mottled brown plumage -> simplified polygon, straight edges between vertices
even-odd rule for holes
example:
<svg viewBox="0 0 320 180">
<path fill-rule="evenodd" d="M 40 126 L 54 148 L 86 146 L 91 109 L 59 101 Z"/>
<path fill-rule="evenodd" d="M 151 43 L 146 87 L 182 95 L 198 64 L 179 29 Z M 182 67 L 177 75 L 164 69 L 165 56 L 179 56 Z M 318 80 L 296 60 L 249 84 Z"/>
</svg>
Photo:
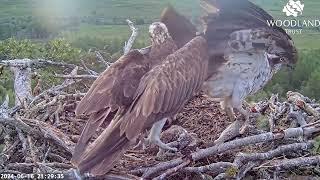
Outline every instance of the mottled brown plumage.
<svg viewBox="0 0 320 180">
<path fill-rule="evenodd" d="M 179 14 L 172 6 L 169 6 L 163 10 L 160 21 L 164 23 L 167 26 L 169 33 L 178 46 L 180 48 L 196 36 L 197 30 L 195 26 L 185 17 Z"/>
<path fill-rule="evenodd" d="M 168 55 L 177 50 L 177 48 L 174 42 L 168 33 L 168 31 L 163 23 L 153 23 L 150 27 L 150 34 L 152 38 L 151 47 L 147 54 L 143 54 L 138 50 L 133 50 L 123 56 L 100 75 L 95 81 L 86 95 L 77 106 L 76 113 L 78 115 L 82 114 L 91 115 L 83 130 L 74 152 L 72 160 L 72 163 L 77 166 L 82 159 L 82 155 L 88 145 L 91 138 L 99 127 L 105 128 L 115 116 L 120 116 L 125 113 L 132 103 L 138 86 L 142 77 L 156 65 L 160 63 Z"/>
<path fill-rule="evenodd" d="M 133 102 L 130 107 L 126 112 L 123 117 L 115 118 L 107 128 L 90 147 L 84 154 L 83 158 L 78 166 L 80 172 L 89 172 L 95 175 L 101 175 L 106 173 L 113 167 L 113 163 L 119 159 L 120 157 L 141 132 L 150 128 L 156 122 L 164 118 L 174 116 L 192 96 L 199 91 L 207 73 L 206 72 L 208 60 L 206 41 L 201 37 L 196 37 L 183 47 L 170 55 L 161 63 L 153 68 L 143 76 L 135 93 Z"/>
<path fill-rule="evenodd" d="M 262 89 L 282 65 L 291 64 L 297 62 L 297 51 L 291 38 L 281 27 L 270 27 L 266 21 L 273 20 L 272 16 L 258 6 L 247 0 L 203 0 L 202 5 L 208 13 L 204 20 L 205 26 L 204 36 L 208 43 L 208 49 L 210 57 L 208 69 L 208 78 L 204 84 L 203 88 L 205 92 L 215 99 L 221 102 L 221 106 L 227 113 L 231 119 L 235 119 L 233 111 L 234 108 L 244 115 L 247 123 L 249 116 L 249 112 L 244 109 L 242 104 L 246 97 L 253 94 Z M 242 128 L 241 133 L 246 129 Z"/>
</svg>

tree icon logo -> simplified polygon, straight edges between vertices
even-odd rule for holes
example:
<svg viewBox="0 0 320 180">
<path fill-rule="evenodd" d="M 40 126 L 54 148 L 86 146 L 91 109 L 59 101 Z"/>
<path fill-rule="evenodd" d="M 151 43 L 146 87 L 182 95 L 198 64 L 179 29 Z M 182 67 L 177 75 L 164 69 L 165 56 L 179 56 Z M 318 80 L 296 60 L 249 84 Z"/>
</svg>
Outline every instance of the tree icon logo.
<svg viewBox="0 0 320 180">
<path fill-rule="evenodd" d="M 286 16 L 292 16 L 297 17 L 298 15 L 302 15 L 302 13 L 304 8 L 304 4 L 301 3 L 300 0 L 295 1 L 293 0 L 289 0 L 289 2 L 284 6 L 283 11 L 285 14 L 286 12 Z"/>
</svg>

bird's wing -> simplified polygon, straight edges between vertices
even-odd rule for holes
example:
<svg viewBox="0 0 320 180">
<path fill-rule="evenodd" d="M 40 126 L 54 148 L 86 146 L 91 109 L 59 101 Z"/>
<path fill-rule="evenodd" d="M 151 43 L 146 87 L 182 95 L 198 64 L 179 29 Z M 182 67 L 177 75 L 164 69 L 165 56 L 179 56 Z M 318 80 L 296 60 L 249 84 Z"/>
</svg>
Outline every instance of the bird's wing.
<svg viewBox="0 0 320 180">
<path fill-rule="evenodd" d="M 149 70 L 148 59 L 137 50 L 133 50 L 126 55 L 122 56 L 118 61 L 113 64 L 99 76 L 97 80 L 95 81 L 86 95 L 81 101 L 77 107 L 76 114 L 85 114 L 90 116 L 85 126 L 77 143 L 72 159 L 72 164 L 78 164 L 85 149 L 89 143 L 91 138 L 99 127 L 105 127 L 114 117 L 117 111 L 120 112 L 125 108 L 129 106 L 133 99 L 137 88 L 142 76 Z"/>
<path fill-rule="evenodd" d="M 208 61 L 207 46 L 205 39 L 199 36 L 193 39 L 183 47 L 174 53 L 168 56 L 164 62 L 160 65 L 155 67 L 143 77 L 136 92 L 134 101 L 127 113 L 123 117 L 120 129 L 122 133 L 125 133 L 127 138 L 131 139 L 135 137 L 140 133 L 142 129 L 151 127 L 153 123 L 163 118 L 175 115 L 181 108 L 200 88 L 206 77 Z"/>
<path fill-rule="evenodd" d="M 152 126 L 154 122 L 158 121 L 165 117 L 168 117 L 177 113 L 182 107 L 200 88 L 206 76 L 208 60 L 206 40 L 202 37 L 196 37 L 183 47 L 167 57 L 162 63 L 152 68 L 142 79 L 135 94 L 133 103 L 124 116 L 114 119 L 111 123 L 97 139 L 91 144 L 82 157 L 81 162 L 78 167 L 81 172 L 90 172 L 96 174 L 102 174 L 108 172 L 129 146 L 130 142 L 144 129 Z"/>
<path fill-rule="evenodd" d="M 201 4 L 207 12 L 207 16 L 204 19 L 206 27 L 204 32 L 208 45 L 210 57 L 209 68 L 209 74 L 215 73 L 219 67 L 227 61 L 224 57 L 227 54 L 239 51 L 249 52 L 257 49 L 268 50 L 271 46 L 274 52 L 285 52 L 294 62 L 296 58 L 296 50 L 290 36 L 280 27 L 268 25 L 268 21 L 273 20 L 273 17 L 264 10 L 248 0 L 202 0 Z"/>
<path fill-rule="evenodd" d="M 94 113 L 96 113 L 104 109 L 109 108 L 113 111 L 119 108 L 119 107 L 128 105 L 132 99 L 134 95 L 139 83 L 141 78 L 149 69 L 148 60 L 137 50 L 133 50 L 126 55 L 122 56 L 119 60 L 112 64 L 108 69 L 104 71 L 92 85 L 86 95 L 77 106 L 76 113 L 77 115 L 84 114 L 88 115 Z"/>
<path fill-rule="evenodd" d="M 168 6 L 168 7 L 164 9 L 161 15 L 160 21 L 165 24 L 168 29 L 169 33 L 175 42 L 176 45 L 180 48 L 196 36 L 197 30 L 197 28 L 185 17 L 177 12 L 172 6 Z"/>
<path fill-rule="evenodd" d="M 208 42 L 210 50 L 216 49 L 216 53 L 224 52 L 228 45 L 230 38 L 231 34 L 238 31 L 242 31 L 243 36 L 239 38 L 245 41 L 249 39 L 250 33 L 246 34 L 241 30 L 263 31 L 276 37 L 281 37 L 281 40 L 289 41 L 292 38 L 282 28 L 275 26 L 269 26 L 267 22 L 273 20 L 273 17 L 264 10 L 258 6 L 251 2 L 247 0 L 202 0 L 201 2 L 207 13 L 205 20 L 206 28 L 205 32 L 206 38 Z M 206 7 L 214 7 L 219 10 L 215 13 L 210 12 L 210 8 Z M 261 38 L 267 38 L 270 36 L 261 36 Z"/>
</svg>

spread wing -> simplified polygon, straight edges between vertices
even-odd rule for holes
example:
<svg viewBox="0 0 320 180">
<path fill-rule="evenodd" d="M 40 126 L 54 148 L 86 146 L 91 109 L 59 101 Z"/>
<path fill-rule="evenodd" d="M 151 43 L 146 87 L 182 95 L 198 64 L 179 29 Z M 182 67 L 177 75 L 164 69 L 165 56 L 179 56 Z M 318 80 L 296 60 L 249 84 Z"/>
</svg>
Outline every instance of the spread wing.
<svg viewBox="0 0 320 180">
<path fill-rule="evenodd" d="M 134 97 L 137 88 L 142 76 L 149 70 L 148 59 L 137 50 L 133 50 L 126 55 L 122 56 L 118 61 L 113 64 L 99 76 L 99 78 L 95 81 L 86 95 L 77 106 L 76 113 L 77 115 L 82 114 L 90 115 L 88 120 L 76 145 L 72 160 L 73 164 L 77 164 L 81 156 L 88 144 L 91 138 L 99 127 L 106 126 L 113 118 L 117 111 L 120 112 L 129 107 Z"/>
<path fill-rule="evenodd" d="M 185 46 L 174 53 L 168 56 L 164 63 L 154 68 L 143 77 L 135 95 L 135 100 L 126 115 L 124 115 L 120 128 L 122 133 L 124 133 L 129 140 L 135 137 L 140 133 L 142 129 L 151 127 L 153 123 L 163 118 L 175 115 L 188 100 L 196 93 L 197 93 L 206 77 L 208 60 L 206 40 L 201 37 L 196 37 L 188 43 Z"/>
<path fill-rule="evenodd" d="M 286 54 L 290 60 L 295 61 L 296 59 L 296 50 L 290 36 L 281 28 L 276 26 L 272 27 L 268 25 L 268 22 L 274 18 L 261 8 L 247 0 L 202 0 L 201 3 L 202 7 L 206 10 L 207 15 L 204 19 L 205 27 L 205 37 L 208 42 L 209 52 L 211 60 L 209 66 L 214 66 L 211 68 L 212 74 L 221 64 L 226 63 L 226 61 L 223 56 L 227 54 L 239 51 L 250 52 L 250 51 L 260 49 L 274 53 L 278 52 Z"/>
<path fill-rule="evenodd" d="M 164 23 L 168 29 L 169 33 L 175 42 L 178 47 L 180 48 L 196 36 L 197 29 L 196 28 L 187 18 L 179 14 L 172 6 L 169 6 L 163 10 L 160 21 Z"/>
</svg>

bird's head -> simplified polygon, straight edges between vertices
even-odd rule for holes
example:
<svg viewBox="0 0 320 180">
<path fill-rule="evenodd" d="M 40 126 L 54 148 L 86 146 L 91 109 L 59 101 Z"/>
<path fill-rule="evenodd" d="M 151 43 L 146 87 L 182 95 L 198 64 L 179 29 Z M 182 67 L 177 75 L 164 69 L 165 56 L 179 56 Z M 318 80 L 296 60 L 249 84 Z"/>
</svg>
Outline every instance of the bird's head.
<svg viewBox="0 0 320 180">
<path fill-rule="evenodd" d="M 172 39 L 165 24 L 160 22 L 153 22 L 149 27 L 149 32 L 151 39 L 152 45 L 159 44 L 163 44 L 168 38 Z"/>
<path fill-rule="evenodd" d="M 271 65 L 280 66 L 286 66 L 292 69 L 293 69 L 294 65 L 298 60 L 298 55 L 297 50 L 294 45 L 292 40 L 288 40 L 286 44 L 276 45 L 275 47 L 268 51 L 268 58 Z"/>
</svg>

